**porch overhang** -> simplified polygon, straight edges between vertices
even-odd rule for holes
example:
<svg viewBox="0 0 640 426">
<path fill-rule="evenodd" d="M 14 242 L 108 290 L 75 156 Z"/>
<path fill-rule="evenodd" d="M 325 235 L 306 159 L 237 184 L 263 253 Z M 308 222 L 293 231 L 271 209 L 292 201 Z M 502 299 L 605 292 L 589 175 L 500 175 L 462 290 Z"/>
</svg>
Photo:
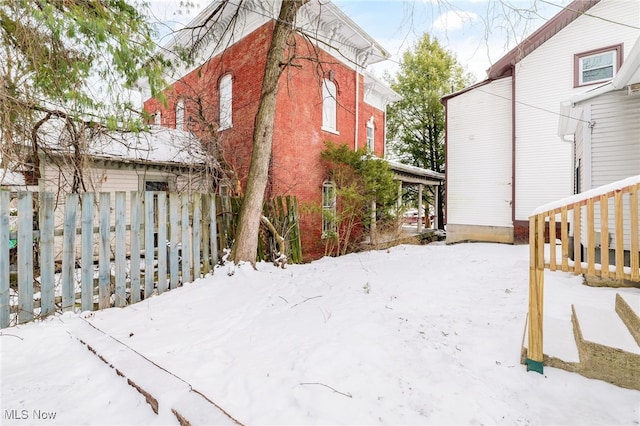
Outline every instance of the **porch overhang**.
<svg viewBox="0 0 640 426">
<path fill-rule="evenodd" d="M 435 172 L 431 170 L 408 165 L 393 161 L 387 160 L 396 180 L 409 184 L 421 184 L 429 186 L 438 186 L 444 184 L 445 176 L 443 173 Z"/>
</svg>

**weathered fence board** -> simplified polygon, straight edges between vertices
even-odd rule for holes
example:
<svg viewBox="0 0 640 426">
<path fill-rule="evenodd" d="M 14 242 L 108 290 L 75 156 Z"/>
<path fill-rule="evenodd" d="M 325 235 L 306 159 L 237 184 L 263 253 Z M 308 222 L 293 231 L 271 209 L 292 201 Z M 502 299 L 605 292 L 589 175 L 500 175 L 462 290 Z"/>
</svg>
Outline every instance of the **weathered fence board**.
<svg viewBox="0 0 640 426">
<path fill-rule="evenodd" d="M 81 274 L 81 309 L 84 311 L 93 310 L 94 273 L 93 266 L 94 236 L 93 232 L 94 216 L 94 193 L 87 192 L 82 194 L 81 221 L 81 229 L 82 233 L 81 240 L 81 265 L 82 269 Z"/>
<path fill-rule="evenodd" d="M 193 237 L 193 278 L 196 279 L 201 277 L 200 268 L 200 264 L 201 260 L 200 258 L 201 226 L 201 201 L 200 194 L 193 194 L 193 223 L 192 227 Z"/>
<path fill-rule="evenodd" d="M 39 260 L 40 266 L 41 303 L 40 312 L 40 316 L 44 317 L 55 312 L 54 307 L 55 291 L 54 239 L 54 198 L 53 193 L 41 193 L 39 198 L 40 202 L 39 220 L 40 232 L 39 246 L 40 250 Z"/>
<path fill-rule="evenodd" d="M 178 250 L 179 232 L 178 221 L 180 205 L 179 204 L 180 200 L 179 195 L 175 193 L 171 193 L 169 197 L 170 211 L 170 285 L 170 289 L 174 289 L 177 288 L 179 280 L 178 261 Z"/>
<path fill-rule="evenodd" d="M 33 320 L 33 212 L 33 197 L 31 193 L 20 193 L 18 196 L 18 256 L 20 260 L 18 263 L 18 305 L 19 313 L 18 318 L 19 324 Z"/>
<path fill-rule="evenodd" d="M 100 193 L 99 210 L 100 208 L 99 239 L 99 280 L 98 284 L 99 290 L 98 304 L 100 309 L 105 309 L 110 307 L 111 285 L 110 262 L 110 211 L 111 205 L 110 198 L 110 193 Z"/>
<path fill-rule="evenodd" d="M 189 194 L 182 194 L 182 218 L 181 222 L 182 236 L 181 252 L 182 256 L 182 282 L 192 282 L 192 276 L 191 271 L 192 267 L 191 258 L 192 260 L 191 251 L 191 243 L 189 226 L 190 202 Z"/>
<path fill-rule="evenodd" d="M 115 307 L 124 307 L 126 304 L 126 192 L 116 192 L 115 195 Z"/>
<path fill-rule="evenodd" d="M 9 326 L 10 320 L 10 260 L 9 262 L 10 250 L 9 242 L 10 236 L 10 228 L 9 219 L 10 211 L 9 207 L 10 197 L 10 193 L 6 191 L 0 191 L 0 328 L 4 328 Z"/>
<path fill-rule="evenodd" d="M 157 194 L 158 215 L 157 254 L 158 259 L 157 264 L 157 288 L 159 295 L 168 289 L 167 282 L 167 215 L 166 194 L 161 192 Z"/>
<path fill-rule="evenodd" d="M 126 192 L 67 194 L 61 203 L 56 202 L 53 193 L 41 193 L 0 191 L 0 328 L 26 322 L 59 311 L 104 309 L 113 306 L 120 307 L 168 290 L 213 272 L 218 261 L 219 255 L 220 239 L 226 244 L 233 240 L 233 232 L 239 200 L 223 200 L 212 194 L 182 194 L 159 192 L 130 192 L 130 217 L 126 213 Z M 286 225 L 283 232 L 291 236 L 298 230 L 289 227 L 295 214 L 295 200 L 287 198 L 270 202 L 274 208 L 268 213 L 280 216 L 276 222 Z M 9 250 L 9 239 L 17 239 L 17 248 Z M 231 226 L 218 233 L 218 225 Z M 13 218 L 12 207 L 17 210 L 17 217 Z M 33 294 L 40 290 L 40 298 Z M 221 211 L 217 206 L 227 206 Z M 15 220 L 17 229 L 12 229 Z"/>
<path fill-rule="evenodd" d="M 140 239 L 141 199 L 141 193 L 132 190 L 130 200 L 131 205 L 130 208 L 131 219 L 130 232 L 130 282 L 131 286 L 130 295 L 130 303 L 137 303 L 140 299 Z"/>
<path fill-rule="evenodd" d="M 77 223 L 77 218 L 78 194 L 67 194 L 65 202 L 63 245 L 63 251 L 61 277 L 62 301 L 62 310 L 67 311 L 72 310 L 74 305 L 75 259 L 75 234 Z"/>
<path fill-rule="evenodd" d="M 154 280 L 154 243 L 154 231 L 155 227 L 154 220 L 154 213 L 153 209 L 154 203 L 154 194 L 150 191 L 145 191 L 144 209 L 145 239 L 145 271 L 144 294 L 145 299 L 151 296 L 153 292 Z"/>
</svg>

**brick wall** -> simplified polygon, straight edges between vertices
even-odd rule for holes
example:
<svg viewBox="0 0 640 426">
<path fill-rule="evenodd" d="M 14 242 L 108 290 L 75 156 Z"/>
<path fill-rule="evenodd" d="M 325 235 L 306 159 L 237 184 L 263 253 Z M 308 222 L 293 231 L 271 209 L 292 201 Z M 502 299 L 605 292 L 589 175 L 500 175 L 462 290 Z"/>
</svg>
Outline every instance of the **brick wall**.
<svg viewBox="0 0 640 426">
<path fill-rule="evenodd" d="M 344 143 L 354 148 L 356 118 L 356 72 L 323 51 L 319 51 L 316 61 L 301 59 L 295 61 L 295 66 L 287 67 L 281 77 L 276 109 L 273 150 L 267 196 L 296 195 L 300 206 L 302 244 L 305 261 L 323 256 L 324 244 L 321 239 L 321 188 L 326 176 L 320 158 L 325 142 Z M 236 173 L 242 188 L 245 184 L 250 158 L 254 118 L 257 111 L 266 56 L 273 28 L 272 22 L 261 27 L 171 87 L 167 89 L 168 103 L 166 109 L 154 99 L 145 102 L 145 109 L 153 114 L 157 108 L 162 111 L 162 124 L 169 127 L 175 126 L 175 104 L 179 98 L 185 101 L 185 121 L 200 114 L 197 99 L 203 107 L 202 114 L 207 122 L 217 123 L 219 114 L 218 97 L 218 80 L 229 72 L 233 77 L 233 128 L 213 133 L 226 161 Z M 378 156 L 384 156 L 384 113 L 365 103 L 362 76 L 358 77 L 358 147 L 366 147 L 366 121 L 374 115 L 376 150 Z M 337 134 L 322 130 L 322 89 L 321 82 L 323 77 L 330 77 L 337 87 L 338 112 L 337 117 Z M 316 57 L 314 51 L 302 37 L 296 36 L 296 52 L 299 57 Z M 213 142 L 211 133 L 194 125 L 194 130 L 204 140 Z"/>
</svg>

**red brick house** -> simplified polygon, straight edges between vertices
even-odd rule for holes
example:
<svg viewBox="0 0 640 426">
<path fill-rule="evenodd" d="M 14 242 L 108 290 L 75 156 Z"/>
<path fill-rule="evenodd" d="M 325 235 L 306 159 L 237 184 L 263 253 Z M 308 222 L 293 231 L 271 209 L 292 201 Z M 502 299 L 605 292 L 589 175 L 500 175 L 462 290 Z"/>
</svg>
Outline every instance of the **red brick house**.
<svg viewBox="0 0 640 426">
<path fill-rule="evenodd" d="M 319 156 L 327 141 L 348 145 L 354 149 L 366 147 L 383 159 L 385 152 L 385 109 L 387 104 L 397 98 L 397 94 L 365 71 L 367 66 L 385 59 L 390 55 L 385 50 L 333 4 L 325 1 L 311 0 L 298 12 L 296 41 L 294 46 L 296 57 L 281 76 L 277 102 L 270 179 L 266 196 L 297 195 L 299 205 L 312 208 L 301 210 L 301 231 L 303 252 L 306 260 L 322 257 L 324 246 L 322 239 L 323 226 L 321 213 L 325 175 Z M 186 27 L 197 30 L 186 30 L 166 46 L 168 51 L 176 51 L 179 46 L 190 48 L 196 35 L 205 35 L 193 67 L 177 71 L 172 85 L 166 92 L 168 98 L 166 107 L 155 99 L 149 99 L 144 104 L 145 111 L 155 115 L 156 124 L 193 131 L 205 141 L 218 149 L 219 156 L 235 173 L 233 186 L 241 193 L 246 181 L 252 144 L 253 123 L 258 106 L 265 61 L 278 9 L 274 2 L 245 1 L 238 15 L 232 18 L 238 7 L 229 3 L 221 10 L 217 9 L 221 2 L 214 1 Z M 216 23 L 200 29 L 203 21 L 212 14 L 217 14 Z"/>
</svg>

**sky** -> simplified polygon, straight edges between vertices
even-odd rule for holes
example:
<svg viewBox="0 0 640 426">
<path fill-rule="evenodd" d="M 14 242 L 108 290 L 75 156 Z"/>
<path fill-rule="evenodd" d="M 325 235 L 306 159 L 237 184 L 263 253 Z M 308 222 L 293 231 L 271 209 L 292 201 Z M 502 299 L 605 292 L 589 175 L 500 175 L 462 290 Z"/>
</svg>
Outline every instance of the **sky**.
<svg viewBox="0 0 640 426">
<path fill-rule="evenodd" d="M 411 48 L 422 35 L 426 32 L 437 38 L 442 46 L 455 54 L 459 62 L 475 75 L 478 81 L 486 77 L 485 71 L 491 64 L 499 59 L 520 40 L 540 26 L 548 19 L 560 11 L 562 6 L 568 4 L 570 0 L 334 0 L 335 4 L 357 24 L 382 45 L 391 55 L 390 60 L 375 65 L 369 70 L 380 77 L 386 70 L 393 74 L 397 71 L 403 52 Z M 151 0 L 151 10 L 158 20 L 175 27 L 191 19 L 209 3 L 203 0 L 193 0 L 188 10 L 180 6 L 180 0 Z"/>
<path fill-rule="evenodd" d="M 279 268 L 269 263 L 218 267 L 213 275 L 124 308 L 58 315 L 39 322 L 3 329 L 0 334 L 0 423 L 4 425 L 108 425 L 178 425 L 170 409 L 175 408 L 192 424 L 219 424 L 225 420 L 191 388 L 195 389 L 244 425 L 326 424 L 459 425 L 637 425 L 640 418 L 640 392 L 547 366 L 542 374 L 527 372 L 520 359 L 528 302 L 529 246 L 469 243 L 452 245 L 405 245 Z M 597 310 L 613 314 L 617 292 L 640 311 L 640 289 L 593 288 L 583 285 L 581 276 L 545 270 L 545 353 L 570 362 L 578 360 L 571 320 L 572 303 L 579 312 Z M 127 383 L 129 379 L 158 401 L 157 416 L 143 396 Z M 609 333 L 608 319 L 598 323 Z M 581 321 L 583 335 L 589 331 Z"/>
</svg>

